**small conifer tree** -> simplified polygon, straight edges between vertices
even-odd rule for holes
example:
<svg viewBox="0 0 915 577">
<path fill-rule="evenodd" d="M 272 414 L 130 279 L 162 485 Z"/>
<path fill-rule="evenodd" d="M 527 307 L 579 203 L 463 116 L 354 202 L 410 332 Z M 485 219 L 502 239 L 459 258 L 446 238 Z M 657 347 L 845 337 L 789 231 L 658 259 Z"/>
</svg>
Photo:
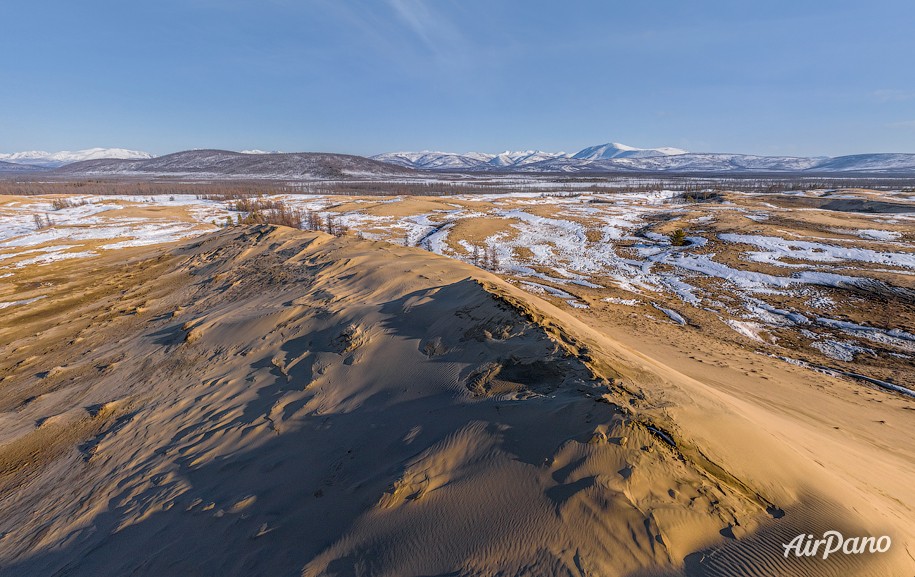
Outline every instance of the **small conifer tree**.
<svg viewBox="0 0 915 577">
<path fill-rule="evenodd" d="M 670 242 L 672 246 L 683 246 L 687 244 L 685 232 L 681 229 L 677 229 L 669 235 Z"/>
</svg>

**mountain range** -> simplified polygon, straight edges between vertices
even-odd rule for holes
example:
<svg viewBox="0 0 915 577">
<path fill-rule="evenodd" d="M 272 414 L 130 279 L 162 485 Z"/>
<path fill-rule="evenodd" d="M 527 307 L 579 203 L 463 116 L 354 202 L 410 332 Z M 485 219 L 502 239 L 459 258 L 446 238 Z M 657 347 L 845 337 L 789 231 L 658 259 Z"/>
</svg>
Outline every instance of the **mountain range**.
<svg viewBox="0 0 915 577">
<path fill-rule="evenodd" d="M 244 178 L 325 178 L 396 175 L 406 175 L 418 171 L 426 172 L 627 173 L 868 173 L 906 176 L 915 174 L 915 153 L 877 153 L 830 157 L 767 156 L 727 153 L 697 153 L 671 147 L 639 148 L 619 143 L 607 143 L 588 147 L 574 153 L 533 150 L 493 153 L 457 153 L 433 151 L 384 153 L 369 158 L 331 153 L 286 153 L 251 150 L 236 152 L 217 150 L 190 150 L 157 157 L 145 152 L 115 148 L 111 149 L 96 148 L 72 152 L 49 153 L 38 151 L 0 154 L 0 173 L 17 174 L 42 171 L 65 176 L 172 175 L 180 174 L 202 176 Z"/>
<path fill-rule="evenodd" d="M 684 150 L 669 147 L 642 149 L 618 143 L 609 143 L 586 148 L 575 154 L 570 154 L 563 152 L 547 152 L 538 150 L 516 151 L 507 151 L 496 154 L 472 152 L 463 154 L 431 151 L 387 153 L 373 156 L 373 159 L 415 169 L 426 170 L 495 170 L 516 169 L 533 166 L 570 165 L 583 164 L 594 161 L 623 158 L 654 158 L 687 154 Z"/>
<path fill-rule="evenodd" d="M 915 154 L 896 153 L 863 154 L 835 157 L 766 156 L 728 153 L 695 153 L 673 147 L 639 148 L 619 143 L 608 143 L 585 148 L 574 154 L 532 151 L 491 154 L 475 152 L 463 154 L 431 151 L 386 153 L 371 157 L 377 160 L 419 170 L 462 171 L 487 171 L 550 173 L 603 172 L 738 173 L 769 172 L 784 173 L 804 172 L 819 173 L 846 172 L 901 174 L 912 174 L 915 170 Z"/>
<path fill-rule="evenodd" d="M 80 161 L 100 159 L 150 159 L 154 156 L 146 152 L 116 148 L 93 148 L 77 151 L 62 151 L 53 153 L 42 151 L 29 151 L 13 153 L 0 153 L 0 161 L 16 164 L 53 168 Z"/>
</svg>

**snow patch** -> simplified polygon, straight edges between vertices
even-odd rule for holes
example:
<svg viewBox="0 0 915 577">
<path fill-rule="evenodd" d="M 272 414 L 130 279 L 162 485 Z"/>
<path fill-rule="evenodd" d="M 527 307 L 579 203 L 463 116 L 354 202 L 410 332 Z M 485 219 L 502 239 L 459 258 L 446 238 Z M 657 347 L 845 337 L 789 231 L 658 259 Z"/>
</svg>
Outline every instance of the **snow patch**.
<svg viewBox="0 0 915 577">
<path fill-rule="evenodd" d="M 761 323 L 728 319 L 724 322 L 737 332 L 746 337 L 759 342 L 766 343 L 766 341 L 759 335 L 768 328 Z"/>
<path fill-rule="evenodd" d="M 657 309 L 664 313 L 670 320 L 680 325 L 687 325 L 687 320 L 680 314 L 678 312 L 668 308 L 663 307 L 657 304 L 652 302 L 652 306 Z"/>
<path fill-rule="evenodd" d="M 46 295 L 42 295 L 34 298 L 15 301 L 9 302 L 0 302 L 0 309 L 4 309 L 9 307 L 30 304 L 39 300 L 45 298 Z"/>
<path fill-rule="evenodd" d="M 625 299 L 617 297 L 608 297 L 601 300 L 604 302 L 620 305 L 629 306 L 638 306 L 642 304 L 642 301 L 635 299 Z"/>
</svg>

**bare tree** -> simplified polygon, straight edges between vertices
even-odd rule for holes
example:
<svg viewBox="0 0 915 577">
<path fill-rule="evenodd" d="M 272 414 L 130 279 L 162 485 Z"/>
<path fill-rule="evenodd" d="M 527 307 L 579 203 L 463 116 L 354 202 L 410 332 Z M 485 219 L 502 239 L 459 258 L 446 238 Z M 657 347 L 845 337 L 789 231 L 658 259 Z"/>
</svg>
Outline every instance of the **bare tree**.
<svg viewBox="0 0 915 577">
<path fill-rule="evenodd" d="M 49 216 L 46 213 L 43 218 L 41 215 L 37 213 L 33 215 L 33 220 L 37 231 L 52 227 L 53 224 Z"/>
<path fill-rule="evenodd" d="M 318 231 L 323 229 L 324 227 L 320 214 L 319 214 L 314 211 L 310 210 L 305 210 L 305 228 L 309 230 Z"/>
<path fill-rule="evenodd" d="M 498 255 L 494 246 L 489 246 L 487 249 L 487 268 L 494 271 L 499 269 L 499 260 Z"/>
</svg>

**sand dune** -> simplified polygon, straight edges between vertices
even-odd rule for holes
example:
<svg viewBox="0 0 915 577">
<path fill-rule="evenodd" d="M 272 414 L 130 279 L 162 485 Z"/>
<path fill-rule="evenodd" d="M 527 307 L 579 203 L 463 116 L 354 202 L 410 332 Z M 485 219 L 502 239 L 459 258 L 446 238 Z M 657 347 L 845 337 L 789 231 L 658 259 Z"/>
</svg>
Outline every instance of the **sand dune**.
<svg viewBox="0 0 915 577">
<path fill-rule="evenodd" d="M 11 307 L 0 323 L 0 566 L 4 575 L 908 575 L 915 572 L 912 517 L 915 506 L 912 401 L 760 357 L 754 377 L 736 378 L 713 367 L 703 375 L 655 354 L 651 340 L 587 322 L 478 268 L 415 248 L 273 227 L 233 227 L 167 248 L 129 247 L 86 261 L 68 260 L 16 273 L 22 299 L 44 297 L 25 307 Z M 819 559 L 782 557 L 782 545 L 799 533 L 819 534 L 832 528 L 848 535 L 892 535 L 894 546 L 888 553 Z M 731 353 L 724 348 L 705 352 L 720 359 Z"/>
</svg>

